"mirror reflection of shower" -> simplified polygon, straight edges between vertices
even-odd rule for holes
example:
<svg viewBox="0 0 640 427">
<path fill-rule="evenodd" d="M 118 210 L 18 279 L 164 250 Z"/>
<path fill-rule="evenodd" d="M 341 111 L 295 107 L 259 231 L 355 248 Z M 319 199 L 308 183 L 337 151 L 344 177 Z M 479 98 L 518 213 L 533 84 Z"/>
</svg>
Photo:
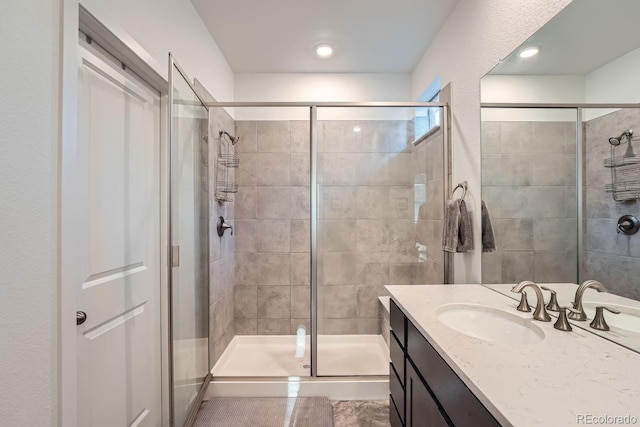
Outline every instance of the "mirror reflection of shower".
<svg viewBox="0 0 640 427">
<path fill-rule="evenodd" d="M 624 156 L 626 158 L 636 157 L 633 150 L 632 143 L 633 139 L 632 138 L 634 132 L 630 129 L 623 131 L 619 136 L 609 138 L 609 143 L 613 146 L 617 146 L 622 144 L 625 139 L 628 144 L 626 152 Z"/>
</svg>

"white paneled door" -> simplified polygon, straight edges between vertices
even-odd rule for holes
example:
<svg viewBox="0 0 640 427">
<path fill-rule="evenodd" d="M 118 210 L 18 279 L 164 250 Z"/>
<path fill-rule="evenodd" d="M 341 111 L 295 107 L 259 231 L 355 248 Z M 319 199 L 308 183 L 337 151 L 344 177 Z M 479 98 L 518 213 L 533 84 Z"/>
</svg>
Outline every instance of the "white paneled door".
<svg viewBox="0 0 640 427">
<path fill-rule="evenodd" d="M 77 236 L 84 250 L 76 263 L 82 280 L 77 283 L 77 361 L 78 425 L 95 427 L 132 426 L 160 426 L 162 422 L 161 399 L 160 256 L 160 152 L 161 129 L 160 95 L 97 48 L 79 46 L 79 142 L 78 153 L 80 190 L 77 196 Z"/>
</svg>

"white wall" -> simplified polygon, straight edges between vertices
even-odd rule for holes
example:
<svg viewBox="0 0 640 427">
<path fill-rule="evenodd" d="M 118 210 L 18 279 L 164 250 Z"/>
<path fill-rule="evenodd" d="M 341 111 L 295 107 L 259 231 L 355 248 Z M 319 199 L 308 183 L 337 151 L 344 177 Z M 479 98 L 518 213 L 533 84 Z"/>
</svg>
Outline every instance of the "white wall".
<svg viewBox="0 0 640 427">
<path fill-rule="evenodd" d="M 339 102 L 390 101 L 411 101 L 411 76 L 407 74 L 323 73 L 240 73 L 235 75 L 235 100 L 241 102 L 261 101 L 268 102 L 315 102 L 330 101 Z M 236 120 L 307 120 L 309 115 L 308 109 L 298 108 L 235 108 L 235 116 Z M 407 112 L 399 110 L 328 109 L 319 111 L 319 118 L 324 120 L 337 119 L 351 120 L 356 119 L 398 119 L 407 118 Z"/>
<path fill-rule="evenodd" d="M 585 102 L 585 80 L 583 76 L 568 76 L 496 75 L 487 75 L 481 79 L 481 101 L 492 103 L 581 103 Z M 482 109 L 482 121 L 576 121 L 576 112 L 571 110 L 529 109 Z"/>
<path fill-rule="evenodd" d="M 637 78 L 640 73 L 640 47 L 593 71 L 585 76 L 586 96 L 586 102 L 591 103 L 636 103 L 640 102 L 640 79 Z M 614 110 L 585 110 L 585 120 L 590 120 L 613 111 Z"/>
<path fill-rule="evenodd" d="M 81 0 L 82 4 L 105 25 L 147 62 L 161 75 L 166 78 L 168 69 L 168 52 L 172 53 L 191 79 L 197 78 L 218 101 L 234 101 L 234 73 L 190 1 L 184 0 L 140 0 L 136 1 L 124 0 Z"/>
<path fill-rule="evenodd" d="M 443 84 L 452 83 L 452 133 L 453 143 L 452 152 L 453 184 L 466 179 L 470 185 L 467 200 L 475 211 L 480 212 L 480 79 L 487 72 L 572 0 L 532 0 L 526 1 L 500 0 L 461 0 L 419 62 L 412 75 L 412 96 L 416 99 L 439 73 Z M 460 283 L 480 283 L 481 253 L 477 244 L 474 253 L 455 256 L 455 282 Z M 474 215 L 475 242 L 480 241 L 480 215 Z"/>
<path fill-rule="evenodd" d="M 56 228 L 58 110 L 59 1 L 35 0 L 28 3 L 17 0 L 4 0 L 0 8 L 0 51 L 3 59 L 0 63 L 0 168 L 0 237 L 0 365 L 2 369 L 0 391 L 0 424 L 8 426 L 55 426 L 57 414 L 57 338 L 56 317 L 57 313 Z"/>
</svg>

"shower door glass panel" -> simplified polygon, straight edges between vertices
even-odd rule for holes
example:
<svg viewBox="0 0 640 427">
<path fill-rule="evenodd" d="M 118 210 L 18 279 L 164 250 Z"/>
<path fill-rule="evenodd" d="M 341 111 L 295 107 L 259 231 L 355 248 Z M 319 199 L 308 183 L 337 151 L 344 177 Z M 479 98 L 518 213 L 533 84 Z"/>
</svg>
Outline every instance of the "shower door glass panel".
<svg viewBox="0 0 640 427">
<path fill-rule="evenodd" d="M 208 311 L 209 307 L 208 252 L 208 144 L 207 139 L 208 113 L 175 64 L 172 68 L 173 76 L 171 115 L 172 124 L 171 139 L 171 244 L 173 248 L 173 264 L 171 276 L 171 320 L 173 359 L 172 363 L 174 426 L 184 426 L 209 369 L 209 338 Z"/>
<path fill-rule="evenodd" d="M 310 209 L 310 140 L 309 107 L 235 107 L 235 136 L 240 138 L 235 147 L 240 166 L 235 170 L 238 192 L 234 194 L 235 284 L 235 338 L 213 369 L 213 376 L 284 377 L 304 377 L 310 375 Z"/>
<path fill-rule="evenodd" d="M 388 375 L 389 351 L 383 335 L 382 321 L 383 307 L 380 297 L 388 295 L 384 286 L 438 283 L 444 283 L 444 260 L 440 242 L 445 184 L 443 162 L 444 144 L 443 129 L 435 130 L 425 138 L 421 121 L 426 119 L 422 109 L 395 107 L 361 107 L 339 108 L 319 107 L 318 112 L 318 201 L 317 220 L 318 302 L 317 313 L 318 325 L 317 374 L 324 376 Z M 416 134 L 421 141 L 415 145 Z"/>
</svg>

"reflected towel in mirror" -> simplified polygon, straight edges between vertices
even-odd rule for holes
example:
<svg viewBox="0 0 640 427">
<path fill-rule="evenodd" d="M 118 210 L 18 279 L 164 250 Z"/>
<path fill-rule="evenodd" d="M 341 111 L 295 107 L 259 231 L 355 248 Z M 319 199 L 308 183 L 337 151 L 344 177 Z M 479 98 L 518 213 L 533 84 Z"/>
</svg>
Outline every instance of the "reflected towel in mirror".
<svg viewBox="0 0 640 427">
<path fill-rule="evenodd" d="M 496 244 L 495 237 L 492 225 L 490 216 L 484 200 L 482 200 L 481 205 L 481 221 L 482 243 L 482 252 L 494 252 L 496 249 Z"/>
</svg>

